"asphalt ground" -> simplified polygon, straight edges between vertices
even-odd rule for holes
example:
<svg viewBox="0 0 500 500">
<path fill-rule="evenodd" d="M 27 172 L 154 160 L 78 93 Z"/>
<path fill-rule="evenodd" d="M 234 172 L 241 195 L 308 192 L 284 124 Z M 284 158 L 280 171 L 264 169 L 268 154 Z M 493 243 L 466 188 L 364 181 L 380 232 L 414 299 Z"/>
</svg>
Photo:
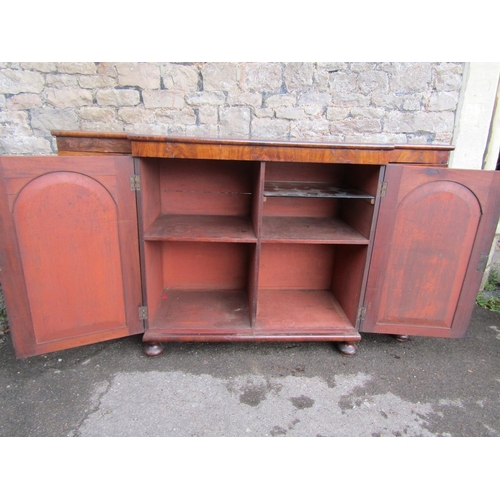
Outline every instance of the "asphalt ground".
<svg viewBox="0 0 500 500">
<path fill-rule="evenodd" d="M 140 335 L 16 361 L 9 335 L 4 336 L 0 345 L 1 436 L 166 436 L 188 437 L 192 436 L 333 437 L 417 436 L 500 437 L 500 314 L 476 307 L 465 339 L 415 338 L 404 344 L 384 335 L 364 335 L 355 357 L 342 357 L 332 343 L 175 343 L 167 345 L 163 355 L 153 358 L 142 353 Z"/>
<path fill-rule="evenodd" d="M 498 498 L 497 477 L 498 438 L 500 431 L 500 314 L 476 307 L 465 339 L 415 338 L 403 344 L 386 335 L 364 335 L 355 358 L 342 357 L 331 343 L 177 343 L 167 345 L 164 354 L 153 359 L 143 354 L 140 335 L 16 361 L 9 335 L 0 340 L 0 434 L 4 453 L 3 486 L 14 485 L 9 498 L 26 498 L 27 494 L 39 495 L 42 487 L 73 498 L 135 498 L 146 495 L 182 499 L 208 495 L 220 498 L 333 498 L 341 492 L 354 499 L 381 494 L 386 498 Z M 451 439 L 368 439 L 376 437 L 447 437 Z M 73 437 L 109 437 L 103 440 L 62 440 L 56 438 Z M 297 437 L 310 439 L 268 439 L 264 437 Z M 19 440 L 23 437 L 48 437 L 53 439 Z M 192 440 L 188 437 L 214 437 Z M 337 439 L 312 439 L 321 436 Z"/>
</svg>

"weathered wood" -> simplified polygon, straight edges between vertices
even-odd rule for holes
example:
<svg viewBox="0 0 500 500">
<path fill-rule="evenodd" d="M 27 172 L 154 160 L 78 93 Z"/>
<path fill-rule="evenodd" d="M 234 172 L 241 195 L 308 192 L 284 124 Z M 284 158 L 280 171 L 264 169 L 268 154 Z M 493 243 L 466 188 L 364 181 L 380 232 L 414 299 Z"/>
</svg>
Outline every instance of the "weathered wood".
<svg viewBox="0 0 500 500">
<path fill-rule="evenodd" d="M 2 226 L 6 229 L 5 240 L 10 247 L 3 252 L 11 261 L 3 270 L 4 291 L 7 302 L 16 355 L 22 357 L 139 333 L 144 328 L 137 315 L 137 307 L 141 300 L 141 293 L 137 241 L 137 220 L 134 194 L 130 190 L 129 177 L 133 170 L 132 158 L 94 158 L 91 168 L 86 158 L 39 157 L 0 158 L 2 169 L 2 187 L 6 178 L 23 182 L 10 184 L 17 187 L 10 204 L 6 204 L 8 197 L 0 193 Z M 92 172 L 99 172 L 101 176 L 93 177 Z"/>
<path fill-rule="evenodd" d="M 387 169 L 388 194 L 381 202 L 366 297 L 366 315 L 361 331 L 369 332 L 447 337 L 459 337 L 465 335 L 482 274 L 477 267 L 481 254 L 488 253 L 500 211 L 500 177 L 492 172 L 422 168 L 417 169 L 391 165 Z"/>
</svg>

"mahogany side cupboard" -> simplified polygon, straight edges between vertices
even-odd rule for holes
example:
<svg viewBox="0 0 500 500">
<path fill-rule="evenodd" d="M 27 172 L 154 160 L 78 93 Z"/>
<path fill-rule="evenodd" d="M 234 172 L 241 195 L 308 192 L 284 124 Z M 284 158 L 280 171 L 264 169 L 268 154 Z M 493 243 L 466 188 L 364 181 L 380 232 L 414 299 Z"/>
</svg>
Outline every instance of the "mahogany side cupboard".
<svg viewBox="0 0 500 500">
<path fill-rule="evenodd" d="M 360 332 L 390 334 L 403 341 L 407 336 L 462 337 L 466 332 L 500 213 L 500 172 L 446 169 L 451 146 L 421 145 L 357 145 L 298 142 L 191 138 L 74 132 L 53 132 L 57 139 L 59 156 L 0 158 L 0 274 L 16 356 L 20 358 L 141 333 L 148 355 L 160 354 L 166 341 L 334 341 L 345 356 L 355 354 Z"/>
</svg>

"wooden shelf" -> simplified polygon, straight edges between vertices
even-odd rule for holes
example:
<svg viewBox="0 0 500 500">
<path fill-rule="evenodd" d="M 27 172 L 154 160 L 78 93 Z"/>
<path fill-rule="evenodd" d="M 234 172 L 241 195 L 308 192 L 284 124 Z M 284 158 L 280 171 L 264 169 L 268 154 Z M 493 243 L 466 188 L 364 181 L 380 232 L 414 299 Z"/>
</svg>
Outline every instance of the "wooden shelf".
<svg viewBox="0 0 500 500">
<path fill-rule="evenodd" d="M 356 331 L 354 327 L 350 322 L 331 291 L 325 290 L 286 290 L 260 289 L 259 294 L 258 310 L 256 322 L 256 330 L 283 332 L 298 332 L 307 333 L 318 332 L 331 333 L 335 332 L 352 333 Z"/>
<path fill-rule="evenodd" d="M 261 241 L 267 243 L 283 243 L 288 241 L 294 243 L 314 243 L 337 244 L 352 244 L 369 245 L 369 240 L 364 237 L 350 226 L 339 219 L 316 217 L 291 217 L 265 216 L 262 222 L 262 232 Z"/>
<path fill-rule="evenodd" d="M 180 333 L 188 331 L 192 333 L 222 333 L 247 332 L 251 331 L 247 292 L 240 290 L 191 290 L 165 289 L 162 293 L 155 315 L 150 321 L 151 335 L 157 335 L 163 333 Z"/>
<path fill-rule="evenodd" d="M 195 241 L 218 242 L 232 242 L 251 243 L 257 241 L 250 217 L 229 216 L 161 214 L 145 232 L 144 239 L 147 241 Z"/>
<path fill-rule="evenodd" d="M 264 187 L 264 197 L 284 197 L 307 198 L 350 198 L 373 199 L 375 197 L 358 190 L 350 188 L 342 188 L 323 182 L 284 181 L 266 181 Z"/>
</svg>

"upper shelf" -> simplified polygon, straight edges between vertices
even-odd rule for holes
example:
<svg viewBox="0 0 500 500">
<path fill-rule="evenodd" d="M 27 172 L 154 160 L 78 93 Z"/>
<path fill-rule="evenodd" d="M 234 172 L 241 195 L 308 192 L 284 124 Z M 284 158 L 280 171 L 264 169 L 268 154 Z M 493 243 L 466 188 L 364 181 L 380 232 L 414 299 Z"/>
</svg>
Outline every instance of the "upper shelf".
<svg viewBox="0 0 500 500">
<path fill-rule="evenodd" d="M 340 188 L 327 183 L 321 182 L 271 181 L 266 181 L 264 187 L 264 196 L 269 197 L 284 197 L 307 198 L 352 198 L 373 199 L 375 197 L 358 190 L 350 188 Z"/>
</svg>

